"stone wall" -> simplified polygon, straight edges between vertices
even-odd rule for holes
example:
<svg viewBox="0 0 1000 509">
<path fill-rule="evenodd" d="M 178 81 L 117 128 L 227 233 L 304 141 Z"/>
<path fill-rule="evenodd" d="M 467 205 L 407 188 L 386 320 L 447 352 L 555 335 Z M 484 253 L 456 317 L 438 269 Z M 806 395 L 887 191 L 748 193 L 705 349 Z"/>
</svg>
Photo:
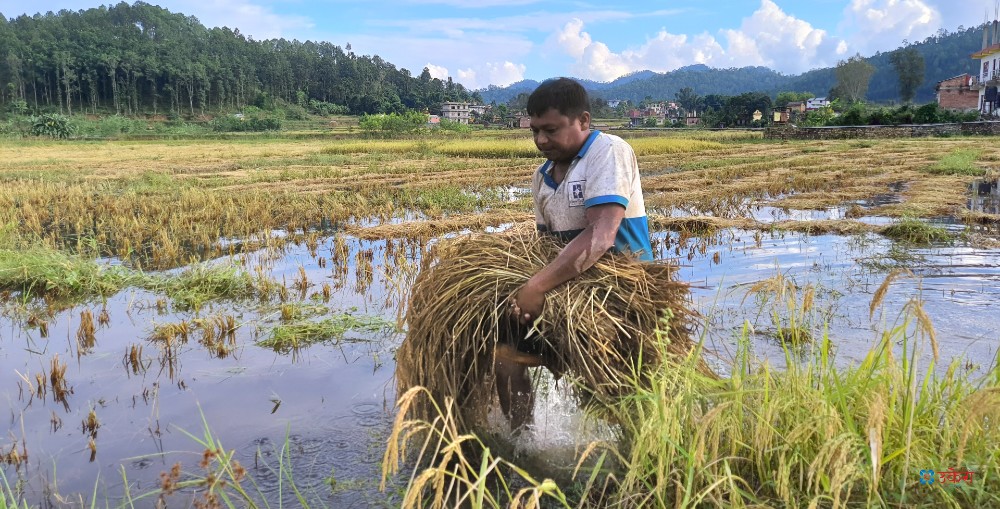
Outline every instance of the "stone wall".
<svg viewBox="0 0 1000 509">
<path fill-rule="evenodd" d="M 792 125 L 776 126 L 765 129 L 764 138 L 786 140 L 794 139 L 815 140 L 895 138 L 903 138 L 966 135 L 1000 135 L 1000 122 L 994 121 L 977 122 L 888 126 L 844 126 L 822 127 L 799 127 Z"/>
</svg>

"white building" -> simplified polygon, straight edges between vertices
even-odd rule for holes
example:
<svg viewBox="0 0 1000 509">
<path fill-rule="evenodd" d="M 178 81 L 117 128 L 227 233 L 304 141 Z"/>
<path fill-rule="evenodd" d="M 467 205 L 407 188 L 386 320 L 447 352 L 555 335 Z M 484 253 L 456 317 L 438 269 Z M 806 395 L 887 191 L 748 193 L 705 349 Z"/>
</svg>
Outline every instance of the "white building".
<svg viewBox="0 0 1000 509">
<path fill-rule="evenodd" d="M 813 110 L 817 110 L 821 108 L 826 107 L 830 105 L 830 101 L 825 97 L 819 97 L 815 98 L 811 98 L 806 101 L 805 108 L 808 111 Z"/>
<path fill-rule="evenodd" d="M 998 97 L 998 85 L 1000 85 L 1000 28 L 996 19 L 991 23 L 985 23 L 984 28 L 982 50 L 971 55 L 972 58 L 980 60 L 979 72 L 971 84 L 971 88 L 979 90 L 979 109 L 981 113 L 988 114 L 995 112 L 1000 106 L 1000 97 Z"/>
<path fill-rule="evenodd" d="M 441 112 L 441 118 L 466 124 L 470 123 L 469 122 L 471 111 L 469 104 L 462 102 L 447 102 L 442 103 Z"/>
</svg>

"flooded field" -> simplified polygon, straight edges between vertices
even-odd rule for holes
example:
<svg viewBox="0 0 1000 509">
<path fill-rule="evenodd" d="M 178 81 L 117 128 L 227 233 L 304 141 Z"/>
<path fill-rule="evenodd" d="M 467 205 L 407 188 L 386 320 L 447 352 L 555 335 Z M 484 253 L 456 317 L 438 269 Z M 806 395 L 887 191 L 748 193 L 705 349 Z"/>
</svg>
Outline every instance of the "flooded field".
<svg viewBox="0 0 1000 509">
<path fill-rule="evenodd" d="M 402 321 L 408 290 L 427 246 L 458 233 L 501 230 L 530 221 L 530 197 L 524 191 L 537 162 L 522 138 L 468 140 L 20 143 L 2 146 L 0 206 L 0 396 L 9 408 L 0 438 L 0 464 L 9 488 L 39 506 L 117 505 L 130 499 L 148 507 L 161 497 L 180 508 L 201 499 L 221 479 L 236 479 L 254 500 L 336 507 L 399 506 L 408 480 L 398 479 L 379 491 L 383 454 L 395 415 L 394 352 L 407 331 Z M 718 371 L 726 373 L 742 338 L 749 335 L 754 355 L 780 368 L 788 364 L 784 342 L 793 340 L 806 353 L 826 335 L 840 365 L 858 364 L 916 301 L 934 326 L 942 373 L 952 358 L 961 358 L 960 369 L 977 375 L 993 370 L 1000 341 L 1000 254 L 997 180 L 1000 155 L 982 150 L 973 168 L 948 168 L 940 162 L 956 151 L 978 150 L 982 139 L 768 143 L 719 135 L 717 140 L 636 139 L 659 260 L 681 264 L 680 278 L 692 284 L 692 306 L 703 318 L 699 332 Z M 596 435 L 565 430 L 579 421 L 578 410 L 556 397 L 542 399 L 532 449 L 575 451 Z M 572 462 L 567 451 L 552 462 Z"/>
</svg>

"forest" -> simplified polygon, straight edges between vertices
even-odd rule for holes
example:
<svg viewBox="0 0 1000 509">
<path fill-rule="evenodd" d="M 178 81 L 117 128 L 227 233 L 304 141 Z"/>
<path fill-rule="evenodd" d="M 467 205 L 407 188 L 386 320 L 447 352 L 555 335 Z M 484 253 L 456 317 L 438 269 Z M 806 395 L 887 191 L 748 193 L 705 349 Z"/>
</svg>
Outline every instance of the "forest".
<svg viewBox="0 0 1000 509">
<path fill-rule="evenodd" d="M 398 112 L 410 109 L 435 111 L 444 100 L 477 101 L 479 95 L 450 80 L 433 79 L 426 68 L 418 77 L 376 56 L 356 56 L 349 44 L 343 47 L 329 43 L 280 39 L 257 41 L 240 33 L 238 29 L 204 27 L 198 19 L 142 2 L 124 3 L 77 11 L 64 10 L 8 19 L 0 13 L 0 111 L 138 115 L 143 114 L 193 117 L 211 112 L 239 110 L 248 105 L 280 101 L 305 107 L 317 113 L 364 114 Z"/>
</svg>

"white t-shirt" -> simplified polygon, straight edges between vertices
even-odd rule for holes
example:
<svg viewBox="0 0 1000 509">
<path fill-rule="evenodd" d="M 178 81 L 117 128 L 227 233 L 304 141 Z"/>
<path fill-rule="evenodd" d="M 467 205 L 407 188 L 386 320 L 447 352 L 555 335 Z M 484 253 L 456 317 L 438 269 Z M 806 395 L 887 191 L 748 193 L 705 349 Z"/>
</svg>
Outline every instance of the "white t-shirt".
<svg viewBox="0 0 1000 509">
<path fill-rule="evenodd" d="M 625 208 L 625 216 L 617 232 L 614 250 L 618 252 L 633 253 L 643 260 L 653 260 L 649 232 L 640 181 L 637 159 L 630 145 L 619 137 L 593 130 L 571 164 L 561 184 L 557 185 L 551 176 L 552 161 L 547 161 L 540 166 L 533 179 L 532 191 L 534 199 L 536 223 L 539 230 L 570 240 L 586 228 L 585 208 L 615 202 Z"/>
</svg>

